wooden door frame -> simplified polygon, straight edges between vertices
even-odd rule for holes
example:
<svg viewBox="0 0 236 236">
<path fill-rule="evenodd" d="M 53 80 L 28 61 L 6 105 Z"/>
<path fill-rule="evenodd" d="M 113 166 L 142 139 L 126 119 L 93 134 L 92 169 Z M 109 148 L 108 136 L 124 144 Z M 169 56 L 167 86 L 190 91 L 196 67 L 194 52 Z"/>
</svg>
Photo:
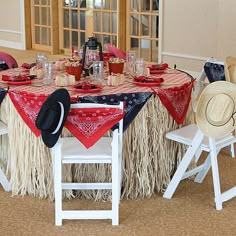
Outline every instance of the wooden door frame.
<svg viewBox="0 0 236 236">
<path fill-rule="evenodd" d="M 43 48 L 36 48 L 39 49 L 45 49 L 52 54 L 58 54 L 59 52 L 59 26 L 58 7 L 58 0 L 52 0 L 54 1 L 50 1 L 51 7 L 50 5 L 51 25 L 51 46 L 41 47 Z M 24 4 L 25 30 L 25 48 L 28 49 L 32 49 L 33 47 L 32 41 L 33 33 L 31 21 L 32 21 L 32 13 L 31 15 L 32 9 L 31 0 L 24 0 Z"/>
</svg>

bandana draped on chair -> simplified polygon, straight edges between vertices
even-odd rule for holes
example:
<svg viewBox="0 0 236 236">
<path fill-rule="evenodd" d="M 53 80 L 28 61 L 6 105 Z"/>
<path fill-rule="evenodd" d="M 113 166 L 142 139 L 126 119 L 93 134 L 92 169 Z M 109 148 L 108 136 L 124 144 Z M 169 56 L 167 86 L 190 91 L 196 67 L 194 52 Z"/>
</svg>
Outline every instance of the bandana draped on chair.
<svg viewBox="0 0 236 236">
<path fill-rule="evenodd" d="M 168 111 L 169 113 L 174 119 L 178 124 L 183 124 L 186 115 L 188 110 L 189 104 L 191 99 L 191 95 L 194 79 L 193 81 L 186 83 L 181 86 L 168 88 L 164 89 L 153 90 L 159 97 L 161 101 Z"/>
<path fill-rule="evenodd" d="M 87 148 L 92 146 L 112 127 L 123 118 L 125 113 L 121 109 L 113 108 L 78 108 L 74 109 L 71 109 L 69 114 L 65 123 L 65 127 Z"/>
</svg>

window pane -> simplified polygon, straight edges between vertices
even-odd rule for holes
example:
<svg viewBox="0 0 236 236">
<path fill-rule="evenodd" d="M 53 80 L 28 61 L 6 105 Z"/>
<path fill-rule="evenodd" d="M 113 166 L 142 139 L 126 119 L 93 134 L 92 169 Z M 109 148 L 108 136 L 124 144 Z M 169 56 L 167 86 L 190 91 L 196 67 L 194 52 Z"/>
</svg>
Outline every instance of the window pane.
<svg viewBox="0 0 236 236">
<path fill-rule="evenodd" d="M 68 30 L 64 30 L 64 48 L 68 48 L 69 50 L 70 46 L 70 34 Z"/>
<path fill-rule="evenodd" d="M 36 24 L 40 24 L 40 20 L 39 11 L 39 7 L 34 7 L 34 23 Z"/>
<path fill-rule="evenodd" d="M 134 49 L 139 47 L 139 39 L 133 38 L 132 37 L 130 42 L 131 48 L 131 50 L 135 50 Z M 138 57 L 138 54 L 137 55 Z"/>
<path fill-rule="evenodd" d="M 47 5 L 47 0 L 41 0 L 41 4 L 43 5 Z"/>
<path fill-rule="evenodd" d="M 97 39 L 97 41 L 102 43 L 103 41 L 103 36 L 101 35 L 95 34 L 95 36 Z"/>
<path fill-rule="evenodd" d="M 102 0 L 94 0 L 94 8 L 96 9 L 100 9 L 102 6 Z"/>
<path fill-rule="evenodd" d="M 39 4 L 39 0 L 34 0 L 34 4 Z"/>
<path fill-rule="evenodd" d="M 41 44 L 46 45 L 47 45 L 47 38 L 48 34 L 47 33 L 47 28 L 46 27 L 42 27 L 42 40 Z"/>
<path fill-rule="evenodd" d="M 108 13 L 104 12 L 102 16 L 103 16 L 103 32 L 110 32 L 110 13 Z"/>
<path fill-rule="evenodd" d="M 86 28 L 86 24 L 85 11 L 80 11 L 80 28 L 81 30 L 85 30 Z"/>
<path fill-rule="evenodd" d="M 159 37 L 158 34 L 158 28 L 159 20 L 159 16 L 152 16 L 152 37 L 154 38 L 158 38 Z"/>
<path fill-rule="evenodd" d="M 87 7 L 86 0 L 80 0 L 80 8 L 86 8 Z"/>
<path fill-rule="evenodd" d="M 78 1 L 76 0 L 72 0 L 71 2 L 71 6 L 74 7 L 78 7 Z"/>
<path fill-rule="evenodd" d="M 74 47 L 78 48 L 78 32 L 76 31 L 72 31 L 72 46 L 76 46 Z"/>
<path fill-rule="evenodd" d="M 40 44 L 40 27 L 36 26 L 35 27 L 35 42 L 36 44 Z"/>
<path fill-rule="evenodd" d="M 111 41 L 110 35 L 104 35 L 104 43 L 103 41 L 104 45 L 106 44 L 110 44 L 110 39 Z"/>
<path fill-rule="evenodd" d="M 49 35 L 48 39 L 49 41 L 48 42 L 48 46 L 51 46 L 52 45 L 51 38 L 51 30 L 52 29 L 48 28 L 48 37 Z"/>
<path fill-rule="evenodd" d="M 112 44 L 116 46 L 117 46 L 117 36 L 112 36 Z"/>
<path fill-rule="evenodd" d="M 106 9 L 110 9 L 110 0 L 103 0 L 103 8 Z"/>
<path fill-rule="evenodd" d="M 78 23 L 77 10 L 72 10 L 72 28 L 74 29 L 78 29 Z"/>
<path fill-rule="evenodd" d="M 152 49 L 151 52 L 152 52 L 151 57 L 151 61 L 156 62 L 158 62 L 158 41 L 154 41 L 154 39 L 151 43 L 152 47 L 150 48 Z"/>
<path fill-rule="evenodd" d="M 130 0 L 130 11 L 139 11 L 139 1 L 135 0 Z"/>
<path fill-rule="evenodd" d="M 117 31 L 117 13 L 112 13 L 112 33 L 115 33 L 116 35 Z"/>
<path fill-rule="evenodd" d="M 99 32 L 101 32 L 101 13 L 99 12 L 95 12 L 94 15 L 94 31 Z"/>
<path fill-rule="evenodd" d="M 113 10 L 117 10 L 117 0 L 112 0 L 112 1 L 111 5 L 112 3 L 111 8 Z"/>
<path fill-rule="evenodd" d="M 146 11 L 150 11 L 150 0 L 145 0 L 147 1 L 141 1 L 141 11 L 145 12 Z"/>
<path fill-rule="evenodd" d="M 48 14 L 47 12 L 48 16 L 48 26 L 51 26 L 51 19 L 50 8 L 47 9 Z"/>
<path fill-rule="evenodd" d="M 135 35 L 138 36 L 139 34 L 139 18 L 138 14 L 131 14 L 130 19 L 130 33 L 131 35 Z"/>
<path fill-rule="evenodd" d="M 80 35 L 80 47 L 85 44 L 85 41 L 86 37 L 85 32 L 81 32 Z"/>
<path fill-rule="evenodd" d="M 141 57 L 145 59 L 144 60 L 148 61 L 149 50 L 150 46 L 150 40 L 142 39 L 141 40 Z"/>
<path fill-rule="evenodd" d="M 69 10 L 68 9 L 64 9 L 64 20 L 63 25 L 65 28 L 69 28 Z"/>
<path fill-rule="evenodd" d="M 67 7 L 70 6 L 70 0 L 64 0 L 64 4 L 63 5 Z"/>
<path fill-rule="evenodd" d="M 47 8 L 43 7 L 41 9 L 41 20 L 42 20 L 41 24 L 43 25 L 47 25 Z"/>
<path fill-rule="evenodd" d="M 157 1 L 153 1 L 153 4 L 152 9 L 155 11 L 159 10 L 159 0 Z"/>
<path fill-rule="evenodd" d="M 147 36 L 149 35 L 149 27 L 150 29 L 149 22 L 149 16 L 143 15 L 141 15 L 141 30 L 142 34 L 140 35 Z"/>
</svg>

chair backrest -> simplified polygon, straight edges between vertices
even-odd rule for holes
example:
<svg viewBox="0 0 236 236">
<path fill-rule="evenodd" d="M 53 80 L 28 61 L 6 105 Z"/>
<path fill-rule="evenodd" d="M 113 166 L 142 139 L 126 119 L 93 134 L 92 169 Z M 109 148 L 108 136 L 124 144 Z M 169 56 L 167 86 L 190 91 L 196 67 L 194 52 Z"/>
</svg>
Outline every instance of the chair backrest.
<svg viewBox="0 0 236 236">
<path fill-rule="evenodd" d="M 224 62 L 220 61 L 217 61 L 217 60 L 213 58 L 209 58 L 205 63 L 203 68 L 198 77 L 197 75 L 196 82 L 194 88 L 194 90 L 192 96 L 192 104 L 194 112 L 196 112 L 197 106 L 197 102 L 200 95 L 200 94 L 206 85 L 206 84 L 216 81 L 221 80 L 225 80 L 224 71 Z M 206 80 L 207 78 L 207 82 Z"/>
</svg>

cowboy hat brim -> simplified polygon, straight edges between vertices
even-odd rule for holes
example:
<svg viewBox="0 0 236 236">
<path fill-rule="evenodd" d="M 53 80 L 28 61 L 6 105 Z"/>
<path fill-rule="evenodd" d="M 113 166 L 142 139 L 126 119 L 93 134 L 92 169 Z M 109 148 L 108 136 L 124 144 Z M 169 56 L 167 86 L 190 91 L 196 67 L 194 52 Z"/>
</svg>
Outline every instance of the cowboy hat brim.
<svg viewBox="0 0 236 236">
<path fill-rule="evenodd" d="M 37 128 L 41 130 L 42 139 L 45 145 L 50 148 L 54 146 L 59 138 L 60 135 L 62 131 L 64 124 L 69 112 L 70 108 L 70 96 L 67 90 L 65 89 L 58 89 L 49 96 L 43 104 L 39 112 L 35 122 Z"/>
<path fill-rule="evenodd" d="M 218 81 L 208 85 L 203 91 L 200 96 L 198 103 L 198 105 L 196 115 L 196 121 L 199 128 L 203 133 L 205 135 L 209 137 L 213 137 L 217 138 L 219 137 L 223 137 L 229 134 L 235 129 L 234 124 L 234 120 L 232 116 L 234 112 L 236 112 L 235 103 L 236 105 L 236 85 L 232 83 L 225 81 Z M 221 115 L 225 115 L 221 113 L 224 112 L 224 107 L 226 112 L 228 112 L 226 108 L 225 108 L 225 104 L 223 100 L 218 102 L 217 106 L 215 106 L 213 110 L 209 106 L 211 99 L 218 94 L 224 94 L 229 97 L 230 100 L 233 101 L 233 105 L 232 114 L 228 120 L 221 125 L 213 125 L 209 120 L 206 113 L 207 109 L 217 113 Z"/>
</svg>

